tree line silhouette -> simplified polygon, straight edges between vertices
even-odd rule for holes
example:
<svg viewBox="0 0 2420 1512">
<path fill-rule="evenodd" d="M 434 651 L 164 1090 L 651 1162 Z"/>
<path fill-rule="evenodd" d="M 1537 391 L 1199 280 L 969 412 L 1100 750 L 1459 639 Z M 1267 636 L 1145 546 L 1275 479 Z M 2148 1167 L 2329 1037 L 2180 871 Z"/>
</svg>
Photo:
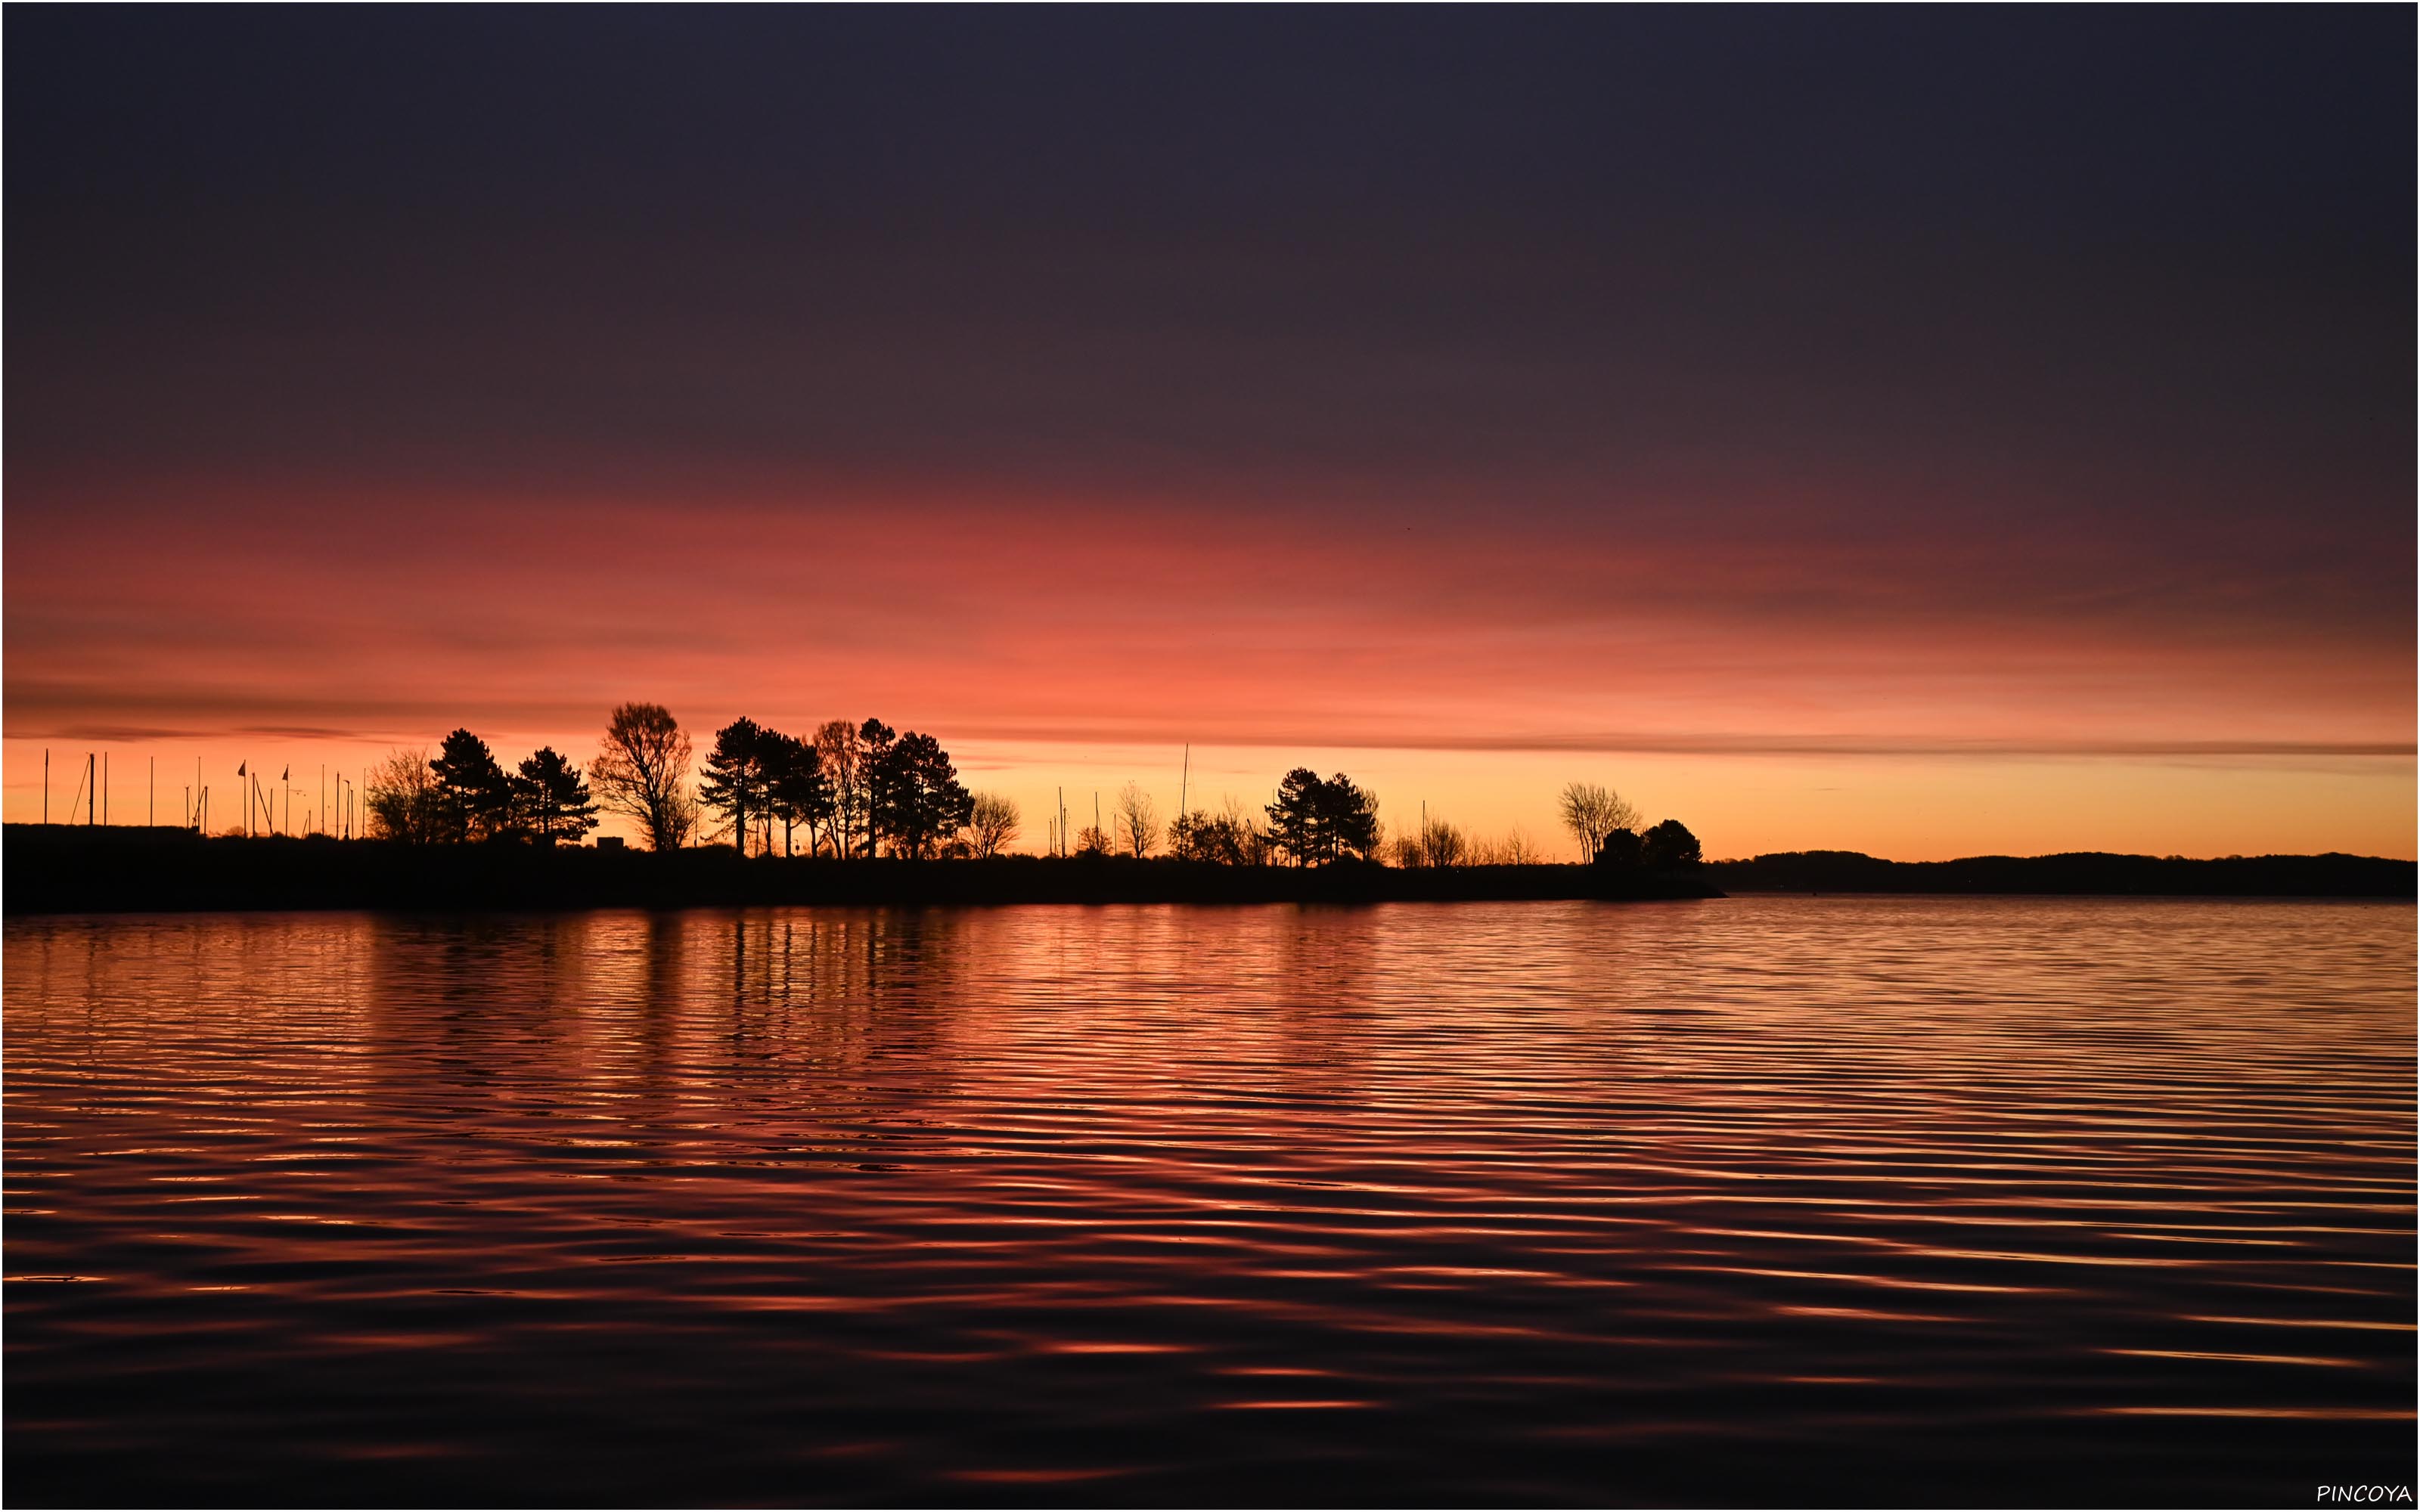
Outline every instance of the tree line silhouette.
<svg viewBox="0 0 2420 1512">
<path fill-rule="evenodd" d="M 373 835 L 411 844 L 580 843 L 608 812 L 628 819 L 648 849 L 672 852 L 698 841 L 783 856 L 939 858 L 1001 856 L 1021 831 L 1018 806 L 1003 795 L 970 792 L 934 736 L 894 730 L 878 719 L 826 721 L 810 735 L 791 735 L 743 717 L 720 729 L 695 774 L 691 739 L 663 705 L 630 702 L 612 711 L 597 755 L 583 768 L 544 747 L 507 771 L 484 741 L 464 728 L 446 734 L 437 752 L 396 750 L 367 774 L 363 789 Z M 1270 803 L 1258 812 L 1230 797 L 1219 811 L 1193 808 L 1162 825 L 1151 795 L 1131 781 L 1117 795 L 1107 829 L 1089 825 L 1070 838 L 1052 826 L 1051 854 L 1092 857 L 1168 856 L 1179 860 L 1224 866 L 1375 864 L 1418 867 L 1534 864 L 1544 857 L 1519 829 L 1502 842 L 1477 841 L 1440 817 L 1388 839 L 1375 795 L 1340 773 L 1326 777 L 1300 766 L 1284 775 Z M 1636 808 L 1605 787 L 1574 782 L 1559 796 L 1560 816 L 1589 861 L 1610 870 L 1675 871 L 1700 863 L 1699 841 L 1677 819 L 1645 826 Z"/>
</svg>

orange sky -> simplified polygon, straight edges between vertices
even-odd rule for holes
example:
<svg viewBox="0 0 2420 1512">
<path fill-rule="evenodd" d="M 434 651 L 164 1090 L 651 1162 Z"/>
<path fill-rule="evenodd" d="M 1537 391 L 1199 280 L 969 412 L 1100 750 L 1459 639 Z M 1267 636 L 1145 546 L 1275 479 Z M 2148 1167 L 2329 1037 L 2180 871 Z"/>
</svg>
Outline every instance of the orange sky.
<svg viewBox="0 0 2420 1512">
<path fill-rule="evenodd" d="M 2414 819 L 2411 648 L 2381 641 L 2366 615 L 2308 612 L 2281 626 L 2271 584 L 2203 567 L 2096 597 L 2091 564 L 2049 543 L 2025 550 L 1912 536 L 1842 541 L 1799 527 L 1714 545 L 1686 531 L 1687 511 L 1634 501 L 1608 531 L 1577 511 L 1551 544 L 1498 528 L 1485 503 L 1430 500 L 1395 528 L 1292 515 L 1281 501 L 1000 500 L 844 484 L 732 486 L 683 500 L 526 495 L 464 499 L 242 491 L 240 539 L 223 526 L 236 501 L 183 487 L 173 511 L 143 488 L 90 500 L 74 517 L 131 521 L 101 553 L 71 530 L 20 532 L 8 555 L 6 814 L 39 817 L 42 748 L 52 748 L 54 816 L 63 815 L 85 749 L 110 749 L 114 817 L 140 821 L 150 758 L 173 819 L 201 757 L 215 825 L 237 818 L 236 762 L 293 769 L 299 813 L 316 807 L 319 768 L 350 773 L 394 746 L 427 746 L 463 722 L 512 759 L 545 742 L 584 759 L 616 700 L 663 701 L 700 738 L 741 712 L 785 730 L 869 714 L 941 738 L 970 783 L 1016 797 L 1035 848 L 1058 787 L 1077 814 L 1133 779 L 1173 812 L 1188 741 L 1194 795 L 1260 800 L 1291 764 L 1343 770 L 1376 788 L 1390 822 L 1428 810 L 1487 835 L 1516 825 L 1565 852 L 1552 795 L 1572 778 L 1609 783 L 1655 818 L 1681 817 L 1716 855 L 1830 846 L 1909 858 L 2090 848 L 2196 855 L 2333 850 L 2410 856 Z"/>
</svg>

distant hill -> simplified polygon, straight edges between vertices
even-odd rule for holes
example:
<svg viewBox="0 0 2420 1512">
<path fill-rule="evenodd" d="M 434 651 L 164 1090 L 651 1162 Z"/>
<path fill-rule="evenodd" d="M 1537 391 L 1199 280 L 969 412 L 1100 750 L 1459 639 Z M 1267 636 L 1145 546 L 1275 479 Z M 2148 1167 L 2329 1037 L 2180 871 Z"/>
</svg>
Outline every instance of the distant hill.
<svg viewBox="0 0 2420 1512">
<path fill-rule="evenodd" d="M 1710 862 L 1702 869 L 1709 881 L 1728 892 L 1825 892 L 2413 898 L 2420 875 L 2413 861 L 2344 855 L 2233 856 L 2197 859 L 2083 852 L 2037 856 L 1978 856 L 1931 862 L 1897 862 L 1849 851 L 1806 851 Z"/>
</svg>

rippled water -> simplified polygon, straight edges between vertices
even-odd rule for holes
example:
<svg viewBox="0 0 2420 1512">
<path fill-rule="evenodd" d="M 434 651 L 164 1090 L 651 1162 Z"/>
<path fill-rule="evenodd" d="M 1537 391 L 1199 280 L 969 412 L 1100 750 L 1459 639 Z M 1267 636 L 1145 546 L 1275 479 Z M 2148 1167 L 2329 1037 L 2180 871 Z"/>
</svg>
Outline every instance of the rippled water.
<svg viewBox="0 0 2420 1512">
<path fill-rule="evenodd" d="M 7 1498 L 55 1502 L 1875 1502 L 2310 1503 L 2316 1484 L 2413 1479 L 2414 909 L 2397 904 L 1773 898 L 1688 904 L 708 912 L 468 918 L 297 915 L 10 921 L 5 934 Z"/>
</svg>

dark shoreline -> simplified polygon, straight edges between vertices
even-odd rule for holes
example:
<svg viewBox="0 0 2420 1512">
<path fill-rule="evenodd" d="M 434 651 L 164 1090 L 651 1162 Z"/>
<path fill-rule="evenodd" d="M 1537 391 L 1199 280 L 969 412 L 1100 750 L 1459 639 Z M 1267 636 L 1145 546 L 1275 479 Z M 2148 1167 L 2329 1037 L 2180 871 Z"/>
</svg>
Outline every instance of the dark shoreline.
<svg viewBox="0 0 2420 1512">
<path fill-rule="evenodd" d="M 8 825 L 0 906 L 9 916 L 74 913 L 371 909 L 497 910 L 778 905 L 1071 904 L 1690 900 L 1721 896 L 1702 875 L 1614 874 L 1578 865 L 1404 870 L 1356 863 L 1309 870 L 1111 857 L 1057 860 L 1019 855 L 987 861 L 832 860 L 772 856 L 744 859 L 719 846 L 670 854 L 518 845 L 416 846 L 310 839 L 200 839 L 183 830 Z"/>
<path fill-rule="evenodd" d="M 2086 854 L 1903 864 L 1841 852 L 1795 853 L 1709 863 L 1687 873 L 1622 872 L 1575 864 L 1404 870 L 1352 863 L 1321 869 L 1225 867 L 1164 859 L 1005 857 L 990 861 L 867 861 L 739 856 L 717 847 L 658 856 L 637 852 L 510 845 L 423 847 L 309 838 L 201 839 L 182 829 L 10 825 L 0 835 L 0 910 L 10 916 L 76 913 L 330 910 L 529 910 L 783 905 L 1071 904 L 1693 900 L 1749 893 L 2412 899 L 2414 862 L 2347 856 L 2233 857 L 2205 860 Z"/>
</svg>

